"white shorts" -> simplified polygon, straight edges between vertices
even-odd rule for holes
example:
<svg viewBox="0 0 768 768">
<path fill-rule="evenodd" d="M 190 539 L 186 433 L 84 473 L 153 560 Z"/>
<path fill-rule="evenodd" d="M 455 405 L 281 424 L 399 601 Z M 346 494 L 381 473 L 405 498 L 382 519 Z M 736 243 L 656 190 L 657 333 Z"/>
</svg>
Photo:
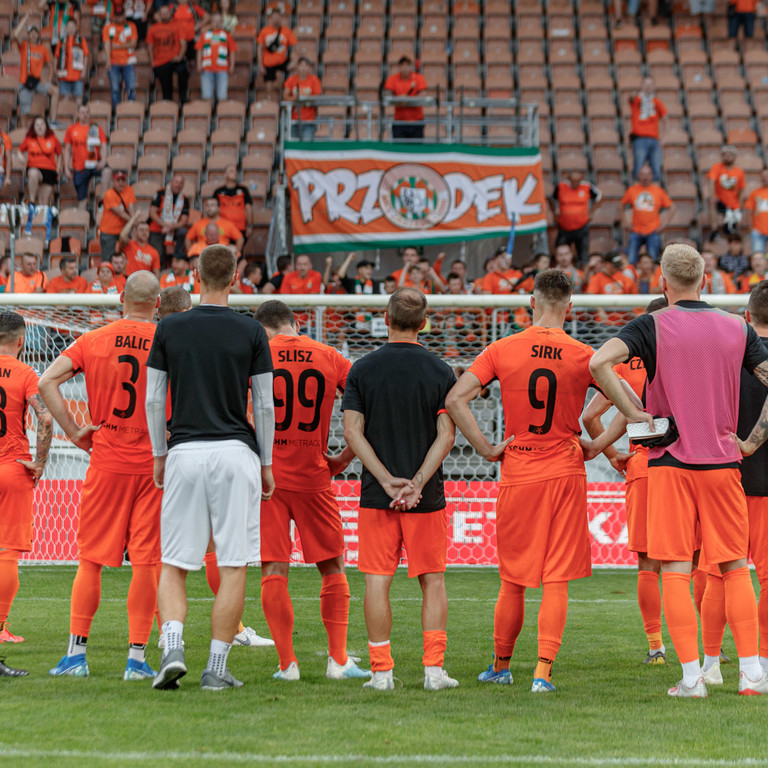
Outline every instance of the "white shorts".
<svg viewBox="0 0 768 768">
<path fill-rule="evenodd" d="M 201 441 L 184 443 L 169 450 L 166 467 L 161 519 L 161 538 L 162 562 L 186 570 L 198 570 L 202 567 L 205 553 L 212 533 L 219 566 L 240 567 L 260 561 L 261 466 L 257 454 L 239 440 Z"/>
</svg>

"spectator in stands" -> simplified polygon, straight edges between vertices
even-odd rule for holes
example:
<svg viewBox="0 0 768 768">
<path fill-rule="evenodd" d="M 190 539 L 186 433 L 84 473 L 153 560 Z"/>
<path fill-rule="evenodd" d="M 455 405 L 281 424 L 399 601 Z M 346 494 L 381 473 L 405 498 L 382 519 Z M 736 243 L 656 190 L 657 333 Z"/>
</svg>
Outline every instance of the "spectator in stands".
<svg viewBox="0 0 768 768">
<path fill-rule="evenodd" d="M 134 101 L 136 97 L 136 77 L 135 73 L 136 51 L 140 38 L 136 24 L 131 21 L 127 21 L 124 6 L 116 4 L 113 8 L 113 21 L 105 25 L 102 31 L 102 37 L 106 61 L 106 68 L 110 79 L 111 100 L 113 111 L 121 100 L 122 89 L 125 88 L 125 100 Z"/>
<path fill-rule="evenodd" d="M 174 254 L 171 261 L 171 267 L 170 271 L 162 275 L 160 279 L 161 289 L 177 286 L 181 286 L 190 294 L 196 292 L 194 289 L 197 283 L 193 274 L 189 267 L 189 256 L 183 254 Z"/>
<path fill-rule="evenodd" d="M 78 265 L 76 257 L 69 255 L 63 255 L 59 262 L 60 275 L 51 279 L 46 287 L 46 292 L 59 294 L 66 293 L 85 293 L 88 289 L 88 283 L 83 277 L 78 274 Z"/>
<path fill-rule="evenodd" d="M 574 256 L 572 246 L 567 244 L 558 244 L 555 249 L 554 260 L 554 268 L 558 270 L 566 272 L 570 275 L 572 280 L 574 293 L 582 293 L 582 288 L 583 272 L 576 267 L 574 263 Z"/>
<path fill-rule="evenodd" d="M 177 25 L 172 22 L 172 12 L 170 6 L 164 4 L 157 13 L 158 21 L 149 27 L 146 40 L 155 78 L 155 83 L 160 82 L 163 100 L 173 100 L 173 75 L 176 74 L 178 87 L 179 101 L 184 104 L 187 99 L 187 89 L 189 73 L 186 57 L 187 41 L 182 39 Z"/>
<path fill-rule="evenodd" d="M 256 262 L 248 262 L 243 269 L 242 277 L 240 283 L 240 287 L 243 294 L 253 295 L 259 293 L 259 287 L 263 279 L 263 271 L 260 263 Z"/>
<path fill-rule="evenodd" d="M 307 57 L 303 56 L 298 60 L 297 72 L 288 77 L 284 86 L 284 100 L 297 102 L 291 113 L 292 121 L 296 121 L 291 128 L 291 138 L 303 141 L 313 141 L 316 133 L 317 106 L 303 106 L 300 102 L 304 98 L 322 94 L 322 86 L 319 78 L 312 71 L 312 64 Z"/>
<path fill-rule="evenodd" d="M 160 271 L 160 260 L 158 252 L 149 242 L 149 226 L 143 211 L 136 211 L 122 229 L 119 236 L 117 249 L 127 258 L 126 270 L 127 276 L 137 271 L 143 270 L 152 271 L 158 278 Z M 132 230 L 135 237 L 131 238 Z"/>
<path fill-rule="evenodd" d="M 15 271 L 12 277 L 5 286 L 6 292 L 10 292 L 12 281 L 14 293 L 44 293 L 46 289 L 47 283 L 45 275 L 39 268 L 39 260 L 37 254 L 27 252 L 21 254 L 20 265 L 20 269 Z"/>
<path fill-rule="evenodd" d="M 640 294 L 660 293 L 659 279 L 660 275 L 660 268 L 656 265 L 651 257 L 646 251 L 639 255 L 638 260 L 636 265 L 637 269 L 636 283 Z"/>
<path fill-rule="evenodd" d="M 58 139 L 44 117 L 37 116 L 34 120 L 19 148 L 19 158 L 25 166 L 28 185 L 28 195 L 30 202 L 42 205 L 49 205 L 54 187 L 58 185 L 61 163 L 62 149 Z"/>
<path fill-rule="evenodd" d="M 269 15 L 267 25 L 262 28 L 257 38 L 257 45 L 256 60 L 258 64 L 260 73 L 263 78 L 268 90 L 268 94 L 276 98 L 280 92 L 280 87 L 286 74 L 290 55 L 290 48 L 299 42 L 290 28 L 283 26 L 283 18 L 278 8 L 273 8 Z"/>
<path fill-rule="evenodd" d="M 347 293 L 361 295 L 384 294 L 382 281 L 372 279 L 374 267 L 374 263 L 366 259 L 362 259 L 356 263 L 356 273 L 354 277 L 348 277 L 347 274 L 349 267 L 356 256 L 355 252 L 350 252 L 342 264 L 338 271 L 339 276 L 343 287 Z"/>
<path fill-rule="evenodd" d="M 190 246 L 187 252 L 189 258 L 199 256 L 206 247 L 217 244 L 230 246 L 230 242 L 227 237 L 227 242 L 224 242 L 225 238 L 216 222 L 210 220 L 206 220 L 207 222 L 202 232 L 202 239 L 196 239 Z M 240 250 L 234 245 L 235 256 L 239 256 Z"/>
<path fill-rule="evenodd" d="M 12 142 L 10 136 L 0 129 L 0 192 L 7 181 L 10 181 L 11 176 Z"/>
<path fill-rule="evenodd" d="M 122 292 L 123 288 L 121 288 L 115 279 L 115 271 L 113 265 L 107 261 L 102 261 L 97 270 L 97 279 L 92 282 L 88 288 L 88 293 L 118 294 Z"/>
<path fill-rule="evenodd" d="M 768 248 L 768 169 L 763 169 L 760 176 L 761 182 L 759 187 L 750 193 L 744 205 L 745 219 L 744 223 L 751 235 L 751 246 L 753 252 L 765 253 Z"/>
<path fill-rule="evenodd" d="M 262 288 L 261 292 L 267 294 L 278 293 L 284 278 L 293 268 L 291 256 L 284 254 L 279 256 L 276 261 L 276 265 L 277 269 L 276 273 L 272 275 L 270 279 Z"/>
<path fill-rule="evenodd" d="M 223 245 L 234 244 L 237 251 L 241 253 L 244 243 L 244 237 L 238 228 L 232 222 L 221 216 L 218 200 L 214 197 L 205 199 L 203 206 L 204 217 L 200 219 L 188 229 L 185 239 L 186 251 L 189 255 L 192 245 L 196 242 L 204 242 L 206 237 L 205 231 L 209 223 L 213 223 L 217 226 L 218 232 L 217 242 Z"/>
<path fill-rule="evenodd" d="M 186 41 L 186 48 L 185 53 L 188 65 L 191 66 L 195 53 L 195 42 L 199 33 L 209 24 L 210 18 L 208 14 L 201 6 L 187 0 L 177 0 L 172 15 L 172 23 L 178 27 L 181 40 Z"/>
<path fill-rule="evenodd" d="M 19 114 L 22 118 L 22 127 L 27 127 L 33 98 L 35 94 L 50 95 L 50 124 L 55 128 L 62 127 L 56 122 L 57 116 L 59 95 L 57 87 L 56 73 L 48 47 L 41 43 L 40 31 L 37 25 L 31 25 L 27 32 L 27 39 L 23 39 L 23 34 L 28 22 L 30 13 L 26 13 L 12 33 L 13 40 L 19 49 L 21 63 L 19 79 Z M 47 64 L 51 70 L 51 81 L 43 80 L 43 69 Z"/>
<path fill-rule="evenodd" d="M 222 26 L 231 34 L 233 34 L 239 23 L 236 15 L 232 13 L 233 9 L 232 0 L 219 0 L 219 6 L 222 17 Z"/>
<path fill-rule="evenodd" d="M 513 287 L 522 276 L 522 272 L 511 267 L 511 258 L 502 246 L 495 254 L 491 269 L 486 274 L 483 278 L 482 285 L 482 294 L 507 294 L 512 292 Z"/>
<path fill-rule="evenodd" d="M 187 228 L 190 204 L 188 198 L 183 194 L 184 178 L 181 174 L 174 174 L 168 185 L 158 191 L 150 207 L 150 243 L 158 252 L 161 256 L 161 260 L 165 261 L 166 246 L 174 245 L 174 255 L 178 256 L 186 253 L 185 237 L 187 233 Z"/>
<path fill-rule="evenodd" d="M 71 19 L 79 30 L 81 21 L 80 4 L 75 0 L 40 0 L 38 7 L 42 13 L 48 13 L 48 25 L 44 30 L 50 40 L 51 48 L 55 49 L 59 43 L 65 39 L 69 33 L 66 26 Z"/>
<path fill-rule="evenodd" d="M 738 37 L 739 29 L 743 28 L 745 38 L 751 39 L 754 35 L 755 20 L 757 4 L 756 0 L 728 0 L 727 16 L 728 22 L 728 37 L 734 39 Z"/>
<path fill-rule="evenodd" d="M 110 187 L 112 172 L 107 165 L 108 145 L 106 134 L 98 124 L 90 121 L 90 110 L 88 105 L 81 105 L 77 111 L 77 121 L 68 127 L 64 137 L 63 170 L 64 177 L 72 179 L 78 199 L 78 208 L 85 209 L 87 205 L 91 180 L 101 181 L 104 187 Z"/>
<path fill-rule="evenodd" d="M 117 250 L 112 256 L 111 261 L 114 271 L 115 281 L 121 291 L 124 287 L 127 280 L 127 259 L 125 255 L 122 251 Z"/>
<path fill-rule="evenodd" d="M 571 170 L 567 176 L 567 181 L 559 181 L 549 202 L 555 215 L 558 228 L 555 246 L 575 244 L 578 264 L 585 264 L 588 258 L 589 236 L 589 222 L 602 201 L 602 195 L 599 189 L 589 181 L 585 180 L 583 172 L 579 170 Z"/>
<path fill-rule="evenodd" d="M 10 256 L 5 256 L 0 259 L 0 289 L 5 286 L 9 279 L 11 270 L 11 260 Z"/>
<path fill-rule="evenodd" d="M 729 274 L 718 268 L 716 256 L 710 251 L 702 251 L 701 254 L 704 261 L 704 274 L 706 281 L 701 294 L 721 294 L 736 293 L 736 288 Z"/>
<path fill-rule="evenodd" d="M 720 226 L 728 234 L 735 232 L 739 227 L 741 220 L 741 203 L 746 184 L 746 178 L 743 170 L 735 164 L 737 150 L 734 146 L 726 145 L 721 148 L 721 162 L 713 165 L 708 174 L 708 178 L 711 182 L 710 187 L 709 202 L 712 228 L 711 239 L 715 241 L 720 235 Z"/>
<path fill-rule="evenodd" d="M 197 53 L 197 68 L 201 76 L 201 92 L 203 100 L 213 101 L 215 97 L 219 102 L 228 99 L 228 82 L 230 74 L 234 73 L 235 69 L 237 45 L 232 37 L 223 27 L 221 14 L 214 12 L 211 17 L 211 27 L 203 32 L 195 45 Z"/>
<path fill-rule="evenodd" d="M 126 19 L 133 23 L 136 27 L 139 42 L 144 42 L 147 33 L 148 21 L 147 21 L 151 3 L 144 0 L 125 0 L 125 11 Z M 113 19 L 115 14 L 113 7 Z"/>
<path fill-rule="evenodd" d="M 719 262 L 720 268 L 727 272 L 737 281 L 740 276 L 747 273 L 750 268 L 750 264 L 749 259 L 743 254 L 743 244 L 742 237 L 736 233 L 728 235 L 728 248 L 725 254 L 720 257 Z"/>
<path fill-rule="evenodd" d="M 674 205 L 665 190 L 653 182 L 653 175 L 649 166 L 645 165 L 640 169 L 639 182 L 628 188 L 622 199 L 622 203 L 625 207 L 625 229 L 628 234 L 628 257 L 631 264 L 636 263 L 640 247 L 644 244 L 653 261 L 658 261 L 661 243 L 661 235 L 674 211 Z"/>
<path fill-rule="evenodd" d="M 590 279 L 584 292 L 588 294 L 636 294 L 638 290 L 637 285 L 621 271 L 622 261 L 620 253 L 614 250 L 602 255 L 600 271 L 595 273 Z"/>
<path fill-rule="evenodd" d="M 127 176 L 124 170 L 116 170 L 113 174 L 112 186 L 105 193 L 103 199 L 103 212 L 99 226 L 102 257 L 105 261 L 110 260 L 115 252 L 119 236 L 123 228 L 133 215 L 135 210 L 136 198 L 131 186 L 127 185 Z"/>
<path fill-rule="evenodd" d="M 238 183 L 238 173 L 236 165 L 230 165 L 225 170 L 225 183 L 213 192 L 213 198 L 217 199 L 221 218 L 228 220 L 238 229 L 246 240 L 253 231 L 253 203 L 248 187 Z"/>
<path fill-rule="evenodd" d="M 323 292 L 323 284 L 322 275 L 313 269 L 311 260 L 309 256 L 305 254 L 301 254 L 295 257 L 295 270 L 287 273 L 283 278 L 277 292 L 283 294 L 314 294 Z"/>
<path fill-rule="evenodd" d="M 398 72 L 389 75 L 384 84 L 384 90 L 388 91 L 397 97 L 413 97 L 428 89 L 426 80 L 422 74 L 415 72 L 412 60 L 406 56 L 402 56 L 398 62 Z M 392 139 L 424 139 L 424 110 L 422 106 L 415 106 L 402 102 L 395 102 L 394 121 L 392 128 Z"/>
<path fill-rule="evenodd" d="M 462 280 L 462 292 L 469 295 L 472 291 L 472 287 L 468 280 L 466 264 L 460 259 L 455 259 L 450 266 L 450 274 L 455 274 Z"/>
<path fill-rule="evenodd" d="M 739 278 L 739 292 L 748 293 L 760 282 L 766 279 L 768 275 L 768 259 L 767 261 L 763 252 L 753 252 L 750 258 L 750 271 Z"/>
<path fill-rule="evenodd" d="M 419 284 L 421 291 L 427 295 L 433 295 L 443 293 L 446 286 L 445 281 L 433 267 L 430 261 L 427 257 L 423 256 L 417 261 L 418 266 L 421 271 L 421 276 Z"/>
<path fill-rule="evenodd" d="M 663 132 L 663 118 L 668 113 L 663 103 L 655 95 L 653 78 L 646 77 L 642 80 L 641 89 L 637 95 L 630 97 L 631 117 L 631 137 L 634 163 L 633 172 L 633 178 L 637 181 L 642 168 L 647 162 L 650 166 L 654 183 L 661 184 L 662 153 L 660 137 Z"/>
<path fill-rule="evenodd" d="M 403 267 L 391 274 L 399 285 L 400 283 L 401 274 L 404 270 L 407 273 L 409 267 L 418 263 L 419 257 L 419 253 L 417 248 L 413 246 L 406 246 L 402 251 Z M 409 287 L 410 283 L 406 280 L 405 285 Z"/>
<path fill-rule="evenodd" d="M 66 37 L 56 45 L 54 52 L 54 58 L 57 69 L 60 99 L 65 100 L 72 97 L 78 106 L 82 105 L 85 83 L 89 70 L 89 50 L 85 39 L 81 36 L 75 19 L 71 18 L 66 23 Z"/>
</svg>

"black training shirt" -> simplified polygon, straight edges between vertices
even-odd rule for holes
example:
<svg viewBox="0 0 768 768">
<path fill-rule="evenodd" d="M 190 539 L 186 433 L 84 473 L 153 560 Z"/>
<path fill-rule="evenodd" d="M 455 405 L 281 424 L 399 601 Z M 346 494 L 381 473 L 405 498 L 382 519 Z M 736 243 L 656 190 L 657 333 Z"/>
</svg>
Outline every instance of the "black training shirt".
<svg viewBox="0 0 768 768">
<path fill-rule="evenodd" d="M 418 343 L 396 342 L 387 344 L 354 363 L 349 373 L 342 403 L 342 410 L 351 410 L 364 414 L 364 435 L 380 460 L 394 477 L 413 478 L 437 436 L 437 420 L 439 413 L 445 409 L 445 398 L 456 380 L 451 368 Z M 421 501 L 411 512 L 432 512 L 446 507 L 441 466 L 424 486 Z M 392 500 L 368 470 L 363 468 L 360 507 L 387 509 Z"/>
<path fill-rule="evenodd" d="M 768 389 L 751 373 L 743 370 L 741 376 L 739 410 L 737 434 L 743 441 L 748 437 L 759 418 L 768 393 Z M 768 496 L 768 443 L 764 443 L 753 455 L 744 457 L 740 465 L 743 485 L 746 495 L 751 496 Z M 758 337 L 766 352 L 768 352 L 768 338 Z"/>
<path fill-rule="evenodd" d="M 252 318 L 222 306 L 206 305 L 164 317 L 158 325 L 147 362 L 148 367 L 167 372 L 170 384 L 172 411 L 169 427 L 171 434 L 169 447 L 192 441 L 240 440 L 257 452 L 257 445 L 254 430 L 247 420 L 247 401 L 250 377 L 274 370 L 267 337 L 262 325 Z"/>
</svg>

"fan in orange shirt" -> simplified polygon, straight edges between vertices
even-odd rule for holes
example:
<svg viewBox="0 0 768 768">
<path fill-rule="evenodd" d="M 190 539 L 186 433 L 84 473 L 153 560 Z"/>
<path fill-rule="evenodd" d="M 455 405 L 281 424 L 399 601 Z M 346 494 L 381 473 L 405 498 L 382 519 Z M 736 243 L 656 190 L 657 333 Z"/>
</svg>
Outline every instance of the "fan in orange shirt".
<svg viewBox="0 0 768 768">
<path fill-rule="evenodd" d="M 625 208 L 624 226 L 628 234 L 628 255 L 630 263 L 634 265 L 637 261 L 640 246 L 644 245 L 654 261 L 658 261 L 661 245 L 661 233 L 666 227 L 675 209 L 674 204 L 664 189 L 653 182 L 653 174 L 649 166 L 644 165 L 638 173 L 638 182 L 627 189 L 621 201 Z"/>
<path fill-rule="evenodd" d="M 347 653 L 347 632 L 350 593 L 343 563 L 344 535 L 338 506 L 330 479 L 345 469 L 354 455 L 348 447 L 338 456 L 328 456 L 327 441 L 336 392 L 343 392 L 351 364 L 335 349 L 299 334 L 293 312 L 282 302 L 273 300 L 261 304 L 254 315 L 267 331 L 274 365 L 275 425 L 276 436 L 273 455 L 273 471 L 276 489 L 271 499 L 263 503 L 261 511 L 262 605 L 279 657 L 279 670 L 276 679 L 299 680 L 298 662 L 293 645 L 293 610 L 288 589 L 288 579 L 291 550 L 291 521 L 296 523 L 306 563 L 315 563 L 322 577 L 320 612 L 327 633 L 329 649 L 326 675 L 331 679 L 368 678 L 371 672 L 359 668 Z"/>
<path fill-rule="evenodd" d="M 588 294 L 604 294 L 608 295 L 623 294 L 638 294 L 638 285 L 621 271 L 623 261 L 620 254 L 616 251 L 611 251 L 601 255 L 601 271 L 592 275 L 583 293 Z M 626 312 L 617 311 L 607 312 L 602 308 L 594 312 L 594 319 L 598 322 L 613 326 L 622 325 L 626 322 Z"/>
<path fill-rule="evenodd" d="M 226 245 L 233 243 L 237 251 L 241 253 L 244 243 L 243 233 L 230 221 L 220 216 L 220 209 L 218 199 L 212 197 L 206 199 L 203 204 L 203 217 L 190 227 L 185 236 L 185 244 L 188 255 L 195 242 L 205 243 L 206 239 L 205 231 L 209 223 L 214 223 L 218 228 L 220 244 Z"/>
<path fill-rule="evenodd" d="M 263 26 L 256 40 L 257 44 L 256 60 L 261 74 L 269 92 L 275 92 L 279 87 L 279 77 L 286 74 L 290 53 L 290 48 L 297 45 L 298 40 L 291 29 L 283 25 L 283 18 L 279 9 L 275 7 L 270 12 L 267 25 Z"/>
<path fill-rule="evenodd" d="M 714 238 L 720 227 L 727 235 L 739 231 L 741 220 L 741 207 L 743 194 L 746 186 L 746 177 L 744 171 L 735 164 L 737 149 L 733 146 L 727 145 L 721 148 L 721 162 L 712 166 L 706 177 L 710 180 L 709 191 L 709 205 Z M 719 228 L 714 228 L 717 221 Z"/>
<path fill-rule="evenodd" d="M 126 547 L 133 572 L 127 600 L 129 627 L 129 653 L 123 680 L 151 679 L 155 674 L 145 661 L 145 648 L 152 627 L 157 591 L 157 565 L 160 560 L 160 506 L 162 493 L 153 482 L 153 459 L 145 412 L 146 362 L 155 332 L 153 319 L 159 296 L 159 282 L 151 273 L 143 270 L 129 276 L 123 296 L 124 318 L 83 335 L 67 348 L 48 369 L 40 381 L 41 395 L 69 439 L 92 457 L 82 490 L 77 536 L 79 563 L 72 590 L 69 649 L 49 674 L 87 677 L 86 644 L 99 603 L 102 566 L 121 567 Z M 91 424 L 78 426 L 59 388 L 79 373 L 84 372 Z"/>
<path fill-rule="evenodd" d="M 546 270 L 536 275 L 532 299 L 533 327 L 490 344 L 450 391 L 445 404 L 450 417 L 481 456 L 490 461 L 502 460 L 501 479 L 496 515 L 498 556 L 502 583 L 496 606 L 494 624 L 494 662 L 478 679 L 489 682 L 512 683 L 508 665 L 523 624 L 525 589 L 544 585 L 539 617 L 538 660 L 531 691 L 552 692 L 551 668 L 561 643 L 567 612 L 568 581 L 591 575 L 590 538 L 587 525 L 585 457 L 580 440 L 579 418 L 592 377 L 588 368 L 593 349 L 567 335 L 562 328 L 571 306 L 572 281 L 567 273 L 557 270 Z M 494 447 L 481 432 L 468 405 L 496 378 L 500 384 L 506 439 Z"/>
<path fill-rule="evenodd" d="M 87 280 L 78 274 L 78 269 L 77 260 L 74 256 L 66 255 L 59 260 L 60 275 L 50 280 L 46 288 L 46 293 L 85 293 L 88 289 L 88 284 Z"/>
<path fill-rule="evenodd" d="M 102 218 L 99 225 L 102 260 L 110 260 L 115 251 L 120 233 L 133 214 L 137 200 L 132 187 L 127 184 L 127 174 L 122 170 L 115 170 L 112 179 L 112 186 L 104 193 Z"/>
<path fill-rule="evenodd" d="M 753 253 L 757 252 L 764 253 L 768 250 L 768 169 L 763 169 L 760 175 L 761 185 L 750 193 L 744 205 L 745 217 L 745 228 L 751 231 L 751 243 Z"/>
<path fill-rule="evenodd" d="M 6 621 L 19 587 L 18 562 L 21 553 L 31 550 L 33 537 L 33 491 L 46 465 L 52 437 L 52 418 L 39 395 L 37 376 L 33 369 L 18 359 L 24 345 L 25 335 L 25 322 L 22 316 L 14 312 L 2 311 L 0 315 L 0 508 L 2 512 L 0 519 L 0 643 L 23 642 L 23 638 L 10 633 L 6 625 Z M 26 431 L 26 419 L 28 406 L 34 410 L 37 421 L 36 457 L 32 462 Z M 26 675 L 26 671 L 9 668 L 0 659 L 0 677 L 15 677 Z"/>
<path fill-rule="evenodd" d="M 149 244 L 150 228 L 144 211 L 136 211 L 125 225 L 119 235 L 118 248 L 125 256 L 127 261 L 126 268 L 127 275 L 140 270 L 149 270 L 159 277 L 160 267 L 160 258 L 156 249 Z M 131 239 L 131 230 L 134 230 L 135 239 Z"/>
</svg>

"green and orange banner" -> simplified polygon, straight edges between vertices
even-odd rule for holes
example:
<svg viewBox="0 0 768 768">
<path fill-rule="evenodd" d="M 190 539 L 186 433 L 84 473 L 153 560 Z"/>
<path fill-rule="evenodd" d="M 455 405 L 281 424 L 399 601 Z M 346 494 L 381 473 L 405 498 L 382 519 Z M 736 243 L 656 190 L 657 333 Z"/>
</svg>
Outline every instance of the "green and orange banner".
<svg viewBox="0 0 768 768">
<path fill-rule="evenodd" d="M 319 143 L 285 142 L 285 161 L 291 201 L 294 252 L 301 253 L 404 246 L 411 243 L 438 244 L 508 235 L 513 219 L 518 235 L 546 230 L 545 198 L 539 148 L 501 148 L 464 145 L 398 144 L 371 142 L 328 142 Z"/>
</svg>

